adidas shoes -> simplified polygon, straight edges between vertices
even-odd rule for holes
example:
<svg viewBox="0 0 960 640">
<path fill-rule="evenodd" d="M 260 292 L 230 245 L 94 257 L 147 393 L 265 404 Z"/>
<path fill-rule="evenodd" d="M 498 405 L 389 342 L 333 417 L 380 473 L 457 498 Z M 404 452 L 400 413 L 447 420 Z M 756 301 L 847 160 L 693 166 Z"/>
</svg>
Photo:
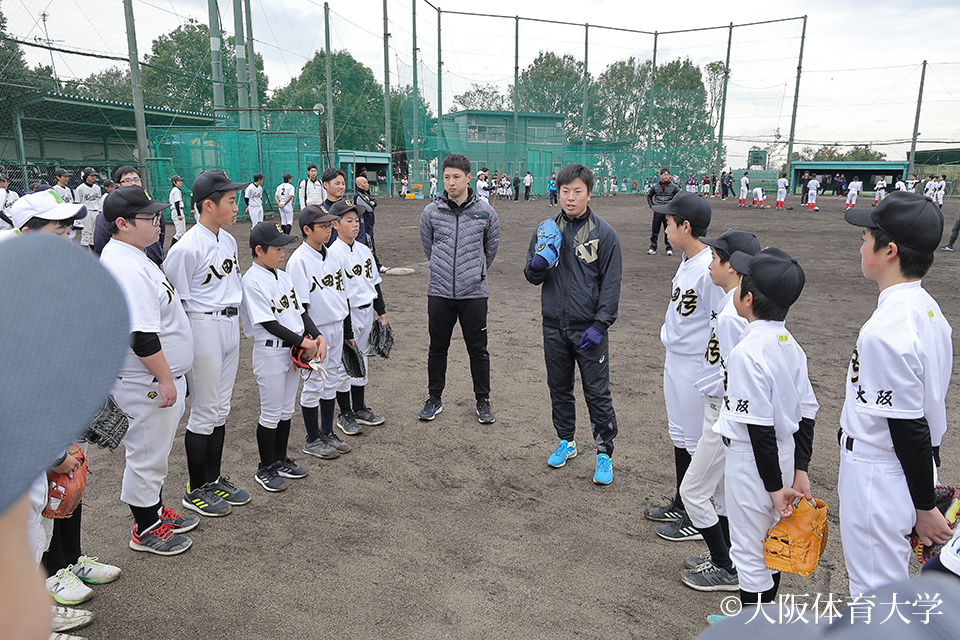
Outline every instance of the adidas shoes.
<svg viewBox="0 0 960 640">
<path fill-rule="evenodd" d="M 199 517 L 190 515 L 185 517 L 179 515 L 169 508 L 164 508 L 160 515 L 160 523 L 169 523 L 173 525 L 172 530 L 173 534 L 180 534 L 191 530 L 197 527 L 199 523 Z"/>
<path fill-rule="evenodd" d="M 170 521 L 161 522 L 151 527 L 142 533 L 139 533 L 135 524 L 129 544 L 130 548 L 136 551 L 150 552 L 155 554 L 168 556 L 180 554 L 187 550 L 192 544 L 192 540 L 188 537 L 175 533 L 174 523 Z"/>
<path fill-rule="evenodd" d="M 298 479 L 305 477 L 309 473 L 308 469 L 296 464 L 293 460 L 287 457 L 275 463 L 278 475 L 283 478 Z"/>
<path fill-rule="evenodd" d="M 685 510 L 676 506 L 675 502 L 672 500 L 666 505 L 658 507 L 652 507 L 645 512 L 645 517 L 650 520 L 662 522 L 671 522 L 682 519 L 685 514 Z"/>
<path fill-rule="evenodd" d="M 577 453 L 577 449 L 575 441 L 571 441 L 561 440 L 554 451 L 549 457 L 547 461 L 548 466 L 555 468 L 559 468 L 565 465 L 567 460 L 576 457 Z"/>
<path fill-rule="evenodd" d="M 192 510 L 201 515 L 211 517 L 217 517 L 229 515 L 232 511 L 232 507 L 206 485 L 190 490 L 190 485 L 188 482 L 186 491 L 182 499 L 181 504 L 186 508 Z"/>
<path fill-rule="evenodd" d="M 344 413 L 340 413 L 336 419 L 336 424 L 346 435 L 353 436 L 362 433 L 362 429 L 356 420 L 353 412 L 348 412 Z"/>
<path fill-rule="evenodd" d="M 339 457 L 340 453 L 332 444 L 328 442 L 322 436 L 313 442 L 306 441 L 302 449 L 304 453 L 323 459 L 334 459 Z"/>
<path fill-rule="evenodd" d="M 220 476 L 216 481 L 207 485 L 210 490 L 230 505 L 235 506 L 245 505 L 250 502 L 251 497 L 248 491 L 235 487 L 228 476 Z"/>
<path fill-rule="evenodd" d="M 333 447 L 341 454 L 348 453 L 352 450 L 351 446 L 339 438 L 335 433 L 332 432 L 326 435 L 321 434 L 320 438 Z"/>
<path fill-rule="evenodd" d="M 690 556 L 685 559 L 684 566 L 685 569 L 696 569 L 703 563 L 711 561 L 711 554 L 709 550 L 707 550 L 696 556 Z"/>
<path fill-rule="evenodd" d="M 684 541 L 703 540 L 703 536 L 693 525 L 688 515 L 684 513 L 683 517 L 679 520 L 663 524 L 657 527 L 657 534 L 662 538 L 671 541 Z"/>
<path fill-rule="evenodd" d="M 287 486 L 283 478 L 280 477 L 276 462 L 259 468 L 255 475 L 255 479 L 267 492 L 280 492 L 286 490 Z"/>
<path fill-rule="evenodd" d="M 722 568 L 709 563 L 705 563 L 695 569 L 686 569 L 681 572 L 681 582 L 687 586 L 699 591 L 739 591 L 739 579 L 736 573 L 732 574 Z"/>
<path fill-rule="evenodd" d="M 370 426 L 375 426 L 382 425 L 385 421 L 384 417 L 375 413 L 368 407 L 364 406 L 359 410 L 353 412 L 353 418 L 359 425 Z"/>
</svg>

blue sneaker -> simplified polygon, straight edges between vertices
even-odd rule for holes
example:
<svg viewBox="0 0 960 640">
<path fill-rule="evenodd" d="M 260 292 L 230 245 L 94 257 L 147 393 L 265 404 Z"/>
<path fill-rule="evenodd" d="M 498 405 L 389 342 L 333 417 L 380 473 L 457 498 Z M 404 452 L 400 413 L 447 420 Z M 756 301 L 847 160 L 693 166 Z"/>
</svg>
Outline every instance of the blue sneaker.
<svg viewBox="0 0 960 640">
<path fill-rule="evenodd" d="M 707 620 L 708 624 L 712 626 L 724 620 L 728 616 L 720 615 L 708 615 Z"/>
<path fill-rule="evenodd" d="M 547 463 L 549 467 L 558 468 L 564 466 L 567 460 L 577 456 L 577 450 L 575 441 L 571 441 L 561 440 L 554 452 L 549 456 Z"/>
<path fill-rule="evenodd" d="M 593 480 L 594 484 L 607 485 L 611 483 L 613 478 L 612 466 L 612 462 L 609 456 L 605 454 L 598 454 L 595 474 Z"/>
</svg>

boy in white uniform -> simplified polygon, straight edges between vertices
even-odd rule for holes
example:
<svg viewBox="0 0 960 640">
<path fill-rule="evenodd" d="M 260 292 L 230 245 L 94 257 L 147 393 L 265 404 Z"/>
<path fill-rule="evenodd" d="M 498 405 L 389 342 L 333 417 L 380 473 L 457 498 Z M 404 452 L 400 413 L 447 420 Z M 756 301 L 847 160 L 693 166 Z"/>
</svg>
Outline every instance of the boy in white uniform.
<svg viewBox="0 0 960 640">
<path fill-rule="evenodd" d="M 848 187 L 848 194 L 847 194 L 845 210 L 855 208 L 856 203 L 858 196 L 863 189 L 863 185 L 858 176 L 854 176 L 853 180 Z"/>
<path fill-rule="evenodd" d="M 900 191 L 906 191 L 906 186 L 901 176 L 898 176 L 896 181 L 895 184 L 895 190 Z"/>
<path fill-rule="evenodd" d="M 907 192 L 914 193 L 916 192 L 916 185 L 919 181 L 915 174 L 911 174 L 910 179 L 906 181 Z"/>
<path fill-rule="evenodd" d="M 246 187 L 244 194 L 245 201 L 252 226 L 255 226 L 264 220 L 263 196 L 263 190 L 262 185 L 264 178 L 263 174 L 258 173 L 253 176 L 253 182 Z M 287 224 L 292 224 L 292 220 Z"/>
<path fill-rule="evenodd" d="M 288 260 L 286 271 L 290 276 L 302 304 L 329 345 L 322 365 L 327 376 L 312 375 L 304 381 L 300 397 L 300 405 L 307 434 L 303 449 L 304 453 L 326 459 L 333 459 L 351 450 L 351 446 L 340 439 L 333 431 L 335 402 L 340 385 L 343 341 L 353 339 L 344 271 L 339 258 L 327 246 L 332 230 L 332 223 L 339 219 L 318 205 L 310 205 L 299 213 L 298 222 L 305 241 Z"/>
<path fill-rule="evenodd" d="M 175 233 L 172 239 L 171 248 L 186 233 L 186 225 L 183 199 L 181 191 L 183 180 L 178 174 L 171 177 L 171 183 L 172 187 L 168 197 L 168 201 L 171 206 L 171 215 L 175 228 Z"/>
<path fill-rule="evenodd" d="M 373 321 L 379 321 L 383 326 L 388 323 L 380 284 L 382 279 L 369 248 L 355 239 L 359 230 L 359 214 L 356 206 L 341 199 L 330 207 L 329 213 L 339 218 L 334 224 L 338 233 L 337 239 L 329 248 L 332 255 L 338 258 L 342 265 L 350 307 L 350 317 L 356 346 L 362 354 L 367 376 L 360 378 L 351 378 L 342 367 L 336 396 L 340 411 L 336 421 L 338 427 L 347 435 L 355 435 L 361 432 L 361 426 L 374 426 L 382 424 L 386 419 L 372 411 L 365 403 L 364 391 L 369 378 L 369 369 L 366 368 L 370 334 Z"/>
<path fill-rule="evenodd" d="M 816 204 L 817 195 L 820 187 L 819 181 L 814 177 L 809 180 L 807 184 L 807 191 L 808 195 L 807 204 L 807 210 L 819 211 L 819 208 Z"/>
<path fill-rule="evenodd" d="M 283 182 L 276 188 L 274 197 L 277 204 L 281 219 L 281 226 L 284 220 L 290 220 L 292 225 L 293 211 L 293 201 L 295 193 L 295 189 L 291 183 L 292 175 L 286 172 L 283 176 Z M 322 199 L 321 201 L 315 204 L 322 204 Z"/>
<path fill-rule="evenodd" d="M 434 200 L 437 196 L 437 187 L 438 181 L 435 175 L 431 173 L 430 178 L 430 188 L 429 197 Z"/>
<path fill-rule="evenodd" d="M 782 173 L 777 183 L 776 210 L 784 210 L 785 198 L 789 184 L 786 173 Z"/>
<path fill-rule="evenodd" d="M 81 246 L 93 251 L 95 221 L 100 212 L 100 202 L 102 198 L 101 188 L 95 184 L 97 174 L 90 166 L 82 171 L 82 182 L 75 191 L 77 202 L 87 207 L 88 215 L 82 220 Z"/>
<path fill-rule="evenodd" d="M 245 335 L 255 340 L 253 351 L 253 372 L 257 379 L 261 408 L 256 432 L 260 460 L 255 479 L 268 493 L 286 490 L 285 478 L 303 478 L 309 471 L 298 465 L 287 456 L 287 445 L 299 378 L 290 356 L 290 348 L 295 345 L 305 348 L 307 359 L 325 358 L 326 344 L 310 317 L 301 307 L 290 276 L 280 269 L 284 260 L 285 246 L 297 240 L 283 232 L 279 223 L 262 222 L 251 230 L 249 241 L 255 260 L 241 280 L 243 297 L 240 309 Z"/>
<path fill-rule="evenodd" d="M 946 175 L 942 175 L 939 180 L 937 184 L 936 201 L 939 207 L 942 211 L 944 197 L 946 190 Z"/>
<path fill-rule="evenodd" d="M 0 173 L 0 210 L 3 214 L 0 218 L 0 230 L 4 230 L 11 229 L 13 225 L 11 213 L 11 209 L 14 203 L 19 199 L 19 195 L 11 189 L 8 177 Z"/>
<path fill-rule="evenodd" d="M 65 169 L 57 168 L 54 174 L 57 183 L 52 187 L 65 203 L 75 203 L 73 191 L 67 187 L 70 175 Z M 76 235 L 76 230 L 83 228 L 83 220 L 74 220 L 74 228 L 69 232 L 69 237 L 72 241 Z"/>
<path fill-rule="evenodd" d="M 724 448 L 717 426 L 722 398 L 725 393 L 726 372 L 725 363 L 747 325 L 747 321 L 738 314 L 733 299 L 737 292 L 740 274 L 729 265 L 730 254 L 740 251 L 752 256 L 760 251 L 760 244 L 753 234 L 734 228 L 715 238 L 701 238 L 702 242 L 711 248 L 713 257 L 709 267 L 711 281 L 724 289 L 725 294 L 718 304 L 711 337 L 704 355 L 705 365 L 697 386 L 707 403 L 704 413 L 703 431 L 688 469 L 681 484 L 680 491 L 692 530 L 700 533 L 708 548 L 706 556 L 688 557 L 680 580 L 688 586 L 701 591 L 735 591 L 739 589 L 738 575 L 729 557 L 730 533 L 724 496 L 723 479 L 725 463 Z"/>
<path fill-rule="evenodd" d="M 740 180 L 741 184 L 739 202 L 738 206 L 742 207 L 746 207 L 746 200 L 749 193 L 749 181 L 748 172 L 745 172 L 743 176 Z"/>
<path fill-rule="evenodd" d="M 935 175 L 930 175 L 928 180 L 924 186 L 924 196 L 929 198 L 935 202 L 938 180 Z"/>
<path fill-rule="evenodd" d="M 883 200 L 886 194 L 886 190 L 887 184 L 884 177 L 882 175 L 877 181 L 875 185 L 875 199 L 873 204 L 874 208 L 877 204 L 877 203 Z"/>
<path fill-rule="evenodd" d="M 711 209 L 708 201 L 695 194 L 680 192 L 666 205 L 654 205 L 654 212 L 666 215 L 668 237 L 671 245 L 683 250 L 683 258 L 672 281 L 671 296 L 659 336 L 666 350 L 663 379 L 663 387 L 670 437 L 674 445 L 676 476 L 676 494 L 668 504 L 648 509 L 645 513 L 647 519 L 674 524 L 674 528 L 684 525 L 687 515 L 680 494 L 680 486 L 701 436 L 704 417 L 704 401 L 696 386 L 704 366 L 704 355 L 712 333 L 710 320 L 725 292 L 711 281 L 709 273 L 712 251 L 698 239 L 705 235 L 711 220 Z M 696 534 L 685 539 L 700 539 L 700 534 Z"/>
<path fill-rule="evenodd" d="M 951 376 L 953 359 L 952 330 L 937 303 L 920 284 L 931 264 L 943 230 L 943 218 L 938 206 L 919 195 L 895 191 L 871 212 L 848 211 L 844 216 L 848 223 L 864 228 L 860 257 L 863 276 L 879 285 L 878 307 L 860 331 L 848 372 L 841 422 L 841 454 L 838 489 L 840 501 L 840 527 L 851 597 L 909 577 L 910 544 L 907 537 L 914 528 L 925 544 L 946 543 L 953 533 L 935 504 L 936 467 L 941 440 L 947 429 L 945 399 Z"/>
<path fill-rule="evenodd" d="M 765 190 L 759 186 L 753 189 L 753 206 L 755 207 L 764 208 L 765 194 Z"/>
<path fill-rule="evenodd" d="M 225 423 L 230 411 L 232 394 L 239 361 L 240 335 L 238 312 L 242 297 L 236 239 L 224 229 L 235 222 L 237 213 L 236 192 L 247 185 L 232 182 L 221 169 L 202 172 L 192 185 L 192 208 L 198 215 L 197 222 L 169 252 L 164 262 L 164 271 L 177 289 L 188 317 L 194 341 L 192 367 L 187 377 L 192 402 L 184 439 L 189 479 L 181 504 L 205 516 L 222 516 L 231 513 L 233 505 L 243 505 L 251 500 L 249 493 L 234 486 L 227 477 L 220 474 L 225 435 Z"/>
<path fill-rule="evenodd" d="M 193 357 L 193 336 L 177 290 L 157 265 L 142 250 L 158 240 L 163 210 L 169 206 L 151 201 L 140 185 L 117 188 L 104 203 L 104 224 L 112 239 L 103 249 L 100 260 L 120 286 L 129 307 L 131 346 L 112 393 L 118 405 L 130 418 L 128 431 L 123 439 L 126 461 L 121 488 L 121 500 L 130 506 L 136 521 L 129 544 L 132 549 L 163 555 L 177 555 L 190 547 L 192 540 L 180 534 L 196 527 L 200 520 L 195 516 L 182 517 L 163 505 L 161 492 L 168 468 L 168 459 L 178 425 L 185 408 L 186 385 L 185 374 L 189 371 Z"/>
<path fill-rule="evenodd" d="M 780 574 L 765 567 L 763 544 L 766 533 L 780 518 L 791 515 L 794 500 L 801 497 L 812 498 L 807 471 L 812 451 L 814 423 L 818 405 L 809 380 L 805 353 L 783 324 L 789 308 L 798 298 L 804 285 L 804 274 L 796 260 L 778 248 L 769 248 L 752 256 L 738 251 L 731 256 L 730 266 L 742 275 L 734 301 L 737 312 L 750 323 L 727 360 L 728 385 L 720 415 L 719 428 L 725 448 L 725 499 L 730 525 L 731 544 L 730 555 L 738 573 L 741 605 L 772 602 L 776 599 Z"/>
</svg>

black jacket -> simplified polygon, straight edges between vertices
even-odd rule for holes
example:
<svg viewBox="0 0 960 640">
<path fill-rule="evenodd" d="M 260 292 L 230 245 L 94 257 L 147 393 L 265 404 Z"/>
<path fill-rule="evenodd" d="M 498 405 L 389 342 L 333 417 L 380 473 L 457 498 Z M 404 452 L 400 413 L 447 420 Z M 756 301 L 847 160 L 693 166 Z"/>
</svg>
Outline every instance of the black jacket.
<svg viewBox="0 0 960 640">
<path fill-rule="evenodd" d="M 659 182 L 650 187 L 647 193 L 647 198 L 648 206 L 652 207 L 653 205 L 667 204 L 680 192 L 680 188 L 672 182 L 665 183 Z"/>
<path fill-rule="evenodd" d="M 612 227 L 588 208 L 587 213 L 580 218 L 570 221 L 562 211 L 554 218 L 561 230 L 562 237 L 559 262 L 556 267 L 539 271 L 531 268 L 531 261 L 536 251 L 536 231 L 530 242 L 524 274 L 529 283 L 542 286 L 542 313 L 544 326 L 582 331 L 592 326 L 604 333 L 617 319 L 622 273 L 622 257 L 618 234 Z"/>
</svg>

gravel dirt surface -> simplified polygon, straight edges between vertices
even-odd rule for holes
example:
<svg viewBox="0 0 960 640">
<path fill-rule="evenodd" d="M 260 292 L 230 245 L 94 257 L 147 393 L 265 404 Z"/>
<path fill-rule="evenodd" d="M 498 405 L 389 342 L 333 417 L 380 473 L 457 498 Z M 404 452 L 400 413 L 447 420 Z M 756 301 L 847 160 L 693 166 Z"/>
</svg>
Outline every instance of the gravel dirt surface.
<svg viewBox="0 0 960 640">
<path fill-rule="evenodd" d="M 623 248 L 623 279 L 619 318 L 611 331 L 611 383 L 619 427 L 612 485 L 601 487 L 591 483 L 595 460 L 585 408 L 578 393 L 580 455 L 560 470 L 547 468 L 546 459 L 556 444 L 542 359 L 539 291 L 522 276 L 527 244 L 538 222 L 557 212 L 544 201 L 496 203 L 502 229 L 499 253 L 491 269 L 488 323 L 495 425 L 477 424 L 465 348 L 456 330 L 451 348 L 443 414 L 427 424 L 416 419 L 426 393 L 426 263 L 416 227 L 425 201 L 380 200 L 376 231 L 378 254 L 385 265 L 415 268 L 411 276 L 384 276 L 383 290 L 397 343 L 390 359 L 372 358 L 367 403 L 388 420 L 349 440 L 354 450 L 336 460 L 322 461 L 299 452 L 304 434 L 300 412 L 295 413 L 289 454 L 311 470 L 308 478 L 287 481 L 288 491 L 269 495 L 255 483 L 258 391 L 251 369 L 251 341 L 244 338 L 223 463 L 224 472 L 254 496 L 252 502 L 224 518 L 203 518 L 187 553 L 169 558 L 129 550 L 132 515 L 118 499 L 124 452 L 92 450 L 83 529 L 83 552 L 124 569 L 116 583 L 95 587 L 96 597 L 82 606 L 96 612 L 96 622 L 78 633 L 90 639 L 412 638 L 694 638 L 727 594 L 694 592 L 678 582 L 684 558 L 704 550 L 702 543 L 661 540 L 642 512 L 674 494 L 674 467 L 662 393 L 663 348 L 658 336 L 680 256 L 646 255 L 652 214 L 641 196 L 595 197 L 591 208 L 618 230 Z M 798 258 L 806 273 L 806 288 L 786 322 L 808 355 L 810 376 L 820 404 L 810 475 L 815 495 L 831 505 L 831 533 L 826 554 L 810 580 L 784 575 L 780 593 L 847 595 L 837 515 L 838 427 L 845 372 L 859 329 L 875 308 L 878 289 L 859 272 L 860 230 L 842 222 L 843 199 L 822 197 L 820 213 L 809 212 L 790 196 L 791 211 L 739 209 L 735 200 L 712 199 L 711 236 L 737 225 L 758 234 L 762 246 L 779 246 Z M 960 299 L 956 284 L 958 254 L 939 253 L 925 284 L 955 325 L 960 319 Z M 184 415 L 171 455 L 164 502 L 178 510 L 187 479 L 183 442 Z M 249 222 L 233 226 L 244 271 L 252 262 L 247 247 Z M 943 461 L 954 460 L 959 440 L 955 429 L 944 439 Z M 952 385 L 947 401 L 950 422 L 958 420 L 958 386 Z M 940 477 L 949 484 L 960 482 L 955 465 L 945 464 Z M 954 219 L 955 202 L 947 202 L 947 232 Z"/>
</svg>

